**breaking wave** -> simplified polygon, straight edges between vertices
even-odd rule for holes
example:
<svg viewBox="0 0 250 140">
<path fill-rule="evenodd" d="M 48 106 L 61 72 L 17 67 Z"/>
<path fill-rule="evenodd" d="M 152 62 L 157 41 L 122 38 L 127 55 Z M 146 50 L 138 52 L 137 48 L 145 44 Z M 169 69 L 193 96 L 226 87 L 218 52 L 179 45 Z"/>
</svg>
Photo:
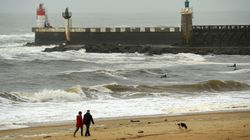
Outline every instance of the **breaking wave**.
<svg viewBox="0 0 250 140">
<path fill-rule="evenodd" d="M 28 93 L 10 92 L 6 92 L 0 93 L 0 97 L 3 102 L 4 98 L 6 101 L 6 99 L 13 102 L 70 102 L 81 101 L 84 96 L 82 97 L 80 93 L 78 94 L 72 91 L 67 91 L 69 92 L 62 90 L 42 90 L 42 91 L 34 93 Z"/>
<path fill-rule="evenodd" d="M 27 33 L 29 34 L 16 34 L 4 35 L 0 35 L 0 47 L 18 47 L 22 46 L 28 42 L 30 42 L 34 40 L 34 34 L 32 33 L 33 34 Z"/>
<path fill-rule="evenodd" d="M 0 35 L 0 39 L 3 40 L 21 40 L 34 38 L 34 34 L 32 33 L 29 33 L 25 34 L 16 34 L 4 35 Z"/>
<path fill-rule="evenodd" d="M 6 102 L 6 100 L 13 102 L 79 102 L 79 101 L 95 99 L 100 100 L 108 99 L 127 98 L 139 98 L 151 96 L 162 96 L 177 93 L 183 94 L 188 93 L 193 94 L 191 93 L 201 94 L 205 92 L 211 92 L 211 93 L 238 91 L 250 90 L 250 85 L 243 83 L 235 81 L 208 80 L 208 81 L 195 84 L 177 85 L 159 85 L 155 86 L 149 85 L 121 85 L 114 83 L 103 85 L 90 86 L 86 87 L 80 85 L 72 87 L 62 90 L 49 90 L 45 89 L 41 91 L 33 93 L 4 92 L 0 92 L 0 102 Z"/>
<path fill-rule="evenodd" d="M 164 86 L 164 85 L 159 86 L 139 85 L 135 86 L 121 85 L 106 85 L 105 87 L 109 89 L 114 92 L 129 92 L 127 91 L 134 92 L 159 92 L 181 93 L 193 92 L 197 93 L 202 92 L 212 92 L 231 91 L 235 91 L 250 90 L 250 85 L 248 85 L 248 84 L 235 81 L 228 81 L 214 80 L 210 80 L 208 81 L 195 84 L 177 85 L 168 85 Z"/>
</svg>

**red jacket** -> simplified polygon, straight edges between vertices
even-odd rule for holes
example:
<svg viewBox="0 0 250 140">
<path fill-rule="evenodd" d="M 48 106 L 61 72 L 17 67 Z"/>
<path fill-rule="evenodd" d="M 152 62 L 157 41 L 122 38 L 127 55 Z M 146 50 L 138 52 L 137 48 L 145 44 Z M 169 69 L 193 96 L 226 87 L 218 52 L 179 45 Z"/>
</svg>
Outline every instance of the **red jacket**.
<svg viewBox="0 0 250 140">
<path fill-rule="evenodd" d="M 83 120 L 81 115 L 77 115 L 76 118 L 76 127 L 83 127 Z"/>
</svg>

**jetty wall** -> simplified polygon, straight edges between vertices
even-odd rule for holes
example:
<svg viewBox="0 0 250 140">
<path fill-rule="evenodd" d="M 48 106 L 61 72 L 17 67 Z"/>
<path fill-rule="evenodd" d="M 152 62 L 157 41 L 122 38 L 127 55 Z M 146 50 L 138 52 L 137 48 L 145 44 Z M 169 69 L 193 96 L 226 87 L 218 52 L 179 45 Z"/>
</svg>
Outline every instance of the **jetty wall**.
<svg viewBox="0 0 250 140">
<path fill-rule="evenodd" d="M 147 44 L 158 45 L 168 45 L 179 46 L 186 45 L 184 46 L 203 47 L 250 47 L 250 25 L 193 25 L 192 28 L 192 36 L 190 42 L 187 44 L 183 43 L 182 33 L 179 27 L 146 27 L 142 28 L 138 27 L 130 28 L 132 27 L 122 28 L 70 28 L 71 36 L 71 43 L 74 44 L 132 44 L 143 45 Z M 65 42 L 66 39 L 65 34 L 65 28 L 32 28 L 32 31 L 35 32 L 35 44 L 41 45 L 48 44 L 57 44 Z"/>
<path fill-rule="evenodd" d="M 196 25 L 192 27 L 192 39 L 190 45 L 193 46 L 202 46 L 215 47 L 213 46 L 220 47 L 230 47 L 230 46 L 234 47 L 238 46 L 245 47 L 250 47 L 250 25 Z"/>
<path fill-rule="evenodd" d="M 133 28 L 70 28 L 71 36 L 71 44 L 100 44 L 104 43 L 111 44 L 160 44 L 179 45 L 181 40 L 180 29 L 179 27 L 150 27 L 142 28 L 137 27 Z M 32 31 L 35 32 L 35 44 L 56 44 L 60 43 L 65 42 L 66 38 L 65 37 L 65 28 L 32 28 Z"/>
</svg>

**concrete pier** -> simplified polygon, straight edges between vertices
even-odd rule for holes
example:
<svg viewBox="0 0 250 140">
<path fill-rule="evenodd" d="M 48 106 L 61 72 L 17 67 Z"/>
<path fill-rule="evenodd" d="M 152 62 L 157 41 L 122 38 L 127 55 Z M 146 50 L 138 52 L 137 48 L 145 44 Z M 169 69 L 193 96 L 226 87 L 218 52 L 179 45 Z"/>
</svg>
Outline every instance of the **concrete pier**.
<svg viewBox="0 0 250 140">
<path fill-rule="evenodd" d="M 233 47 L 237 46 L 246 47 L 250 47 L 250 25 L 200 25 L 196 25 L 192 27 L 192 33 L 193 31 L 192 39 L 190 43 L 190 45 L 195 46 L 207 46 L 227 47 Z"/>
<path fill-rule="evenodd" d="M 70 39 L 72 44 L 100 44 L 104 43 L 111 44 L 160 44 L 179 45 L 181 38 L 180 31 L 180 27 L 127 27 L 123 28 L 117 27 L 110 27 L 102 28 L 94 27 L 92 28 L 70 28 Z M 35 44 L 57 44 L 65 42 L 66 38 L 65 37 L 65 28 L 32 28 L 32 31 L 35 32 Z"/>
<path fill-rule="evenodd" d="M 35 32 L 35 45 L 54 44 L 59 44 L 65 42 L 69 42 L 72 44 L 119 44 L 146 45 L 167 45 L 171 46 L 200 47 L 250 47 L 250 25 L 203 25 L 201 26 L 197 25 L 193 25 L 193 9 L 189 5 L 189 0 L 185 0 L 185 8 L 182 8 L 180 12 L 181 14 L 181 27 L 104 27 L 106 28 L 95 27 L 73 28 L 69 25 L 71 16 L 72 16 L 67 7 L 63 15 L 66 21 L 65 28 L 61 27 L 60 28 L 40 27 L 32 28 L 32 31 Z"/>
</svg>

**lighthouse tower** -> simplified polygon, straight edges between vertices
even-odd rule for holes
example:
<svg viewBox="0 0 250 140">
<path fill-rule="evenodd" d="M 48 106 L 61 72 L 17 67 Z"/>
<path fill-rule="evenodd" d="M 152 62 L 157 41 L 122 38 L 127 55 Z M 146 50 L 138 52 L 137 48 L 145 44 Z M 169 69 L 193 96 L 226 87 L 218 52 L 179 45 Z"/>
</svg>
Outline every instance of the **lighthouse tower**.
<svg viewBox="0 0 250 140">
<path fill-rule="evenodd" d="M 182 43 L 185 44 L 190 44 L 192 36 L 192 23 L 193 13 L 193 9 L 189 7 L 189 0 L 186 0 L 185 3 L 185 8 L 182 8 L 181 11 L 181 27 Z"/>
<path fill-rule="evenodd" d="M 69 13 L 69 9 L 67 8 L 66 7 L 65 12 L 62 13 L 63 18 L 64 16 L 65 22 L 65 28 L 66 42 L 69 43 L 70 41 L 70 22 L 71 24 L 70 19 L 72 15 L 70 11 Z"/>
<path fill-rule="evenodd" d="M 40 4 L 38 8 L 37 9 L 36 14 L 36 18 L 37 22 L 36 20 L 36 26 L 41 28 L 46 27 L 50 27 L 50 25 L 48 21 L 48 17 L 45 9 L 43 5 L 44 4 Z"/>
</svg>

